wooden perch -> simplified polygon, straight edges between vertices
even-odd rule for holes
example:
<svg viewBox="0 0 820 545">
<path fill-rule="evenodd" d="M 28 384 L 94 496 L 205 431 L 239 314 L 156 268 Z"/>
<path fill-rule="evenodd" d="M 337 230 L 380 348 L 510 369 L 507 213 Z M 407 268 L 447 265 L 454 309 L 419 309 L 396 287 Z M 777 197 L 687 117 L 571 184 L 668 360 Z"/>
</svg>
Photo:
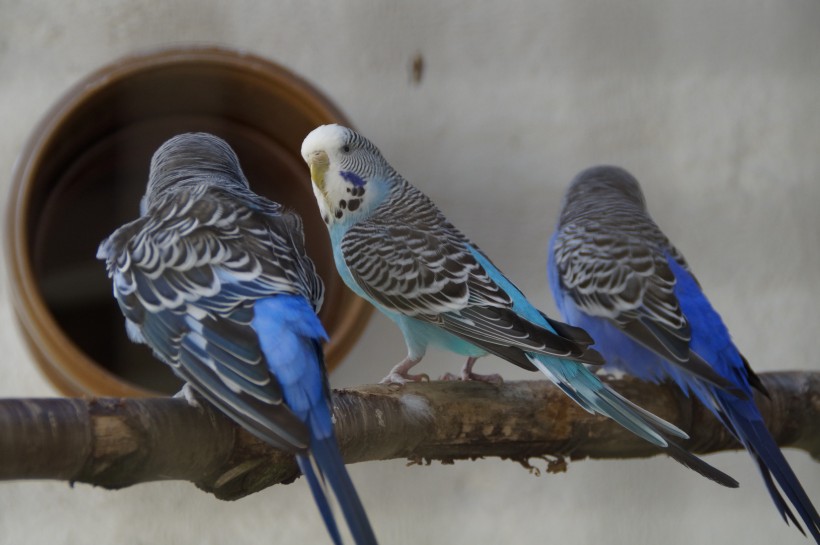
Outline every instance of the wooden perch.
<svg viewBox="0 0 820 545">
<path fill-rule="evenodd" d="M 292 457 L 262 443 L 210 408 L 194 409 L 181 399 L 154 398 L 146 399 L 0 399 L 0 479 L 55 479 L 118 488 L 142 482 L 170 479 L 187 480 L 223 499 L 236 499 L 277 483 L 290 483 L 299 473 Z M 402 387 L 371 385 L 335 392 L 334 409 L 337 433 L 346 462 L 407 458 L 416 463 L 496 456 L 517 461 L 528 467 L 530 458 L 547 459 L 549 472 L 565 469 L 565 459 L 648 457 L 662 452 L 605 418 L 587 414 L 548 381 L 532 381 L 490 385 L 481 383 L 431 382 Z M 756 397 L 777 444 L 803 449 L 820 461 L 820 372 L 781 372 L 760 375 L 772 398 Z M 692 437 L 685 446 L 700 454 L 740 447 L 708 411 L 670 386 L 655 386 L 630 379 L 608 380 L 609 384 L 631 400 L 684 429 Z"/>
</svg>

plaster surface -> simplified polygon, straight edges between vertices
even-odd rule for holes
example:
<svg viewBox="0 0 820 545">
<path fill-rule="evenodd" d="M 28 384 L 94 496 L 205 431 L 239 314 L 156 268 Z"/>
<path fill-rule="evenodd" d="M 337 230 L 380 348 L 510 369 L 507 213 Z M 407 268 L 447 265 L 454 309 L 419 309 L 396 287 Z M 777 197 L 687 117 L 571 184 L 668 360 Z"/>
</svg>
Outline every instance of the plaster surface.
<svg viewBox="0 0 820 545">
<path fill-rule="evenodd" d="M 93 70 L 128 53 L 178 44 L 213 44 L 250 51 L 284 64 L 327 92 L 405 177 L 423 189 L 544 310 L 555 313 L 545 280 L 545 248 L 567 183 L 578 170 L 596 163 L 622 164 L 642 181 L 653 216 L 683 252 L 755 370 L 818 369 L 820 281 L 820 3 L 813 0 L 706 1 L 632 0 L 613 3 L 561 0 L 368 2 L 364 1 L 114 1 L 0 0 L 0 198 L 5 205 L 12 166 L 34 124 L 67 88 Z M 349 468 L 382 543 L 535 543 L 804 544 L 809 542 L 781 521 L 746 453 L 725 453 L 706 458 L 741 481 L 741 490 L 723 490 L 667 459 L 572 463 L 565 474 L 534 478 L 514 463 L 491 460 L 408 468 L 403 461 L 353 465 Z M 0 542 L 18 544 L 196 544 L 323 543 L 329 542 L 304 481 L 225 504 L 184 483 L 151 483 L 116 492 L 52 482 L 0 482 Z M 57 395 L 35 368 L 11 316 L 5 262 L 0 268 L 0 397 Z M 337 387 L 376 381 L 405 353 L 400 333 L 388 320 L 376 315 L 361 340 L 330 381 Z M 820 502 L 820 466 L 801 451 L 785 454 L 815 502 Z M 435 376 L 460 368 L 461 359 L 432 351 L 418 369 Z M 477 370 L 503 373 L 508 380 L 534 377 L 489 357 Z M 424 59 L 421 81 L 413 82 L 411 65 L 416 54 Z"/>
</svg>

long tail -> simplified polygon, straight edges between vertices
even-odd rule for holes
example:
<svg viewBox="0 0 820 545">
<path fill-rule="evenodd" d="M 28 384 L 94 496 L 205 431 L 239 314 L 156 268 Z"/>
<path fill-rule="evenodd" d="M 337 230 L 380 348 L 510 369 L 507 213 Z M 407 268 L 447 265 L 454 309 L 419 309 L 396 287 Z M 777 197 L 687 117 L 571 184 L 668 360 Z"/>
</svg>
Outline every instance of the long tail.
<svg viewBox="0 0 820 545">
<path fill-rule="evenodd" d="M 342 545 L 342 538 L 335 520 L 324 484 L 320 479 L 314 466 L 310 456 L 306 454 L 300 454 L 295 457 L 299 467 L 307 481 L 322 518 L 335 545 Z"/>
<path fill-rule="evenodd" d="M 688 435 L 680 429 L 629 401 L 603 383 L 583 365 L 574 362 L 538 355 L 529 357 L 533 363 L 572 399 L 589 412 L 605 415 L 641 438 L 665 450 L 675 460 L 705 477 L 721 485 L 732 488 L 738 487 L 738 482 L 684 449 L 672 440 L 670 436 L 688 440 Z"/>
<path fill-rule="evenodd" d="M 365 511 L 347 471 L 335 439 L 333 436 L 322 439 L 315 439 L 311 444 L 310 452 L 322 482 L 317 477 L 313 464 L 307 456 L 300 456 L 298 460 L 300 468 L 307 479 L 327 528 L 336 545 L 341 545 L 341 538 L 330 507 L 325 484 L 329 484 L 341 509 L 354 540 L 359 545 L 378 544 Z"/>
<path fill-rule="evenodd" d="M 259 341 L 269 368 L 277 379 L 288 407 L 310 430 L 309 451 L 296 456 L 299 467 L 306 478 L 319 510 L 335 545 L 342 545 L 342 539 L 335 519 L 326 485 L 329 484 L 337 500 L 352 535 L 358 545 L 375 545 L 377 542 L 364 509 L 346 469 L 334 436 L 329 399 L 330 392 L 326 379 L 320 340 L 328 337 L 312 308 L 303 296 L 280 295 L 257 301 L 254 308 L 254 327 L 259 334 Z"/>
<path fill-rule="evenodd" d="M 718 406 L 718 416 L 729 430 L 735 435 L 756 461 L 762 476 L 773 502 L 786 523 L 791 520 L 801 532 L 805 532 L 779 491 L 788 498 L 798 515 L 802 519 L 816 543 L 820 544 L 820 517 L 796 476 L 764 424 L 762 417 L 753 401 L 749 399 L 739 399 L 723 391 L 712 389 Z M 780 489 L 775 486 L 775 480 Z"/>
</svg>

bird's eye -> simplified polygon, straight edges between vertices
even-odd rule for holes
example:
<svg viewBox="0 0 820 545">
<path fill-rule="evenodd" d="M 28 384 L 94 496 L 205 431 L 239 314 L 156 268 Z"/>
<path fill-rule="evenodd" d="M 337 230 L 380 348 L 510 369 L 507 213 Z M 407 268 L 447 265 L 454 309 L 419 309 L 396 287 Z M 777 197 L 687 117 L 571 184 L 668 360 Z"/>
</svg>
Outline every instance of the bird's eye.
<svg viewBox="0 0 820 545">
<path fill-rule="evenodd" d="M 347 144 L 345 144 L 344 146 L 343 144 L 342 151 L 345 153 L 349 153 L 350 151 L 350 146 Z"/>
</svg>

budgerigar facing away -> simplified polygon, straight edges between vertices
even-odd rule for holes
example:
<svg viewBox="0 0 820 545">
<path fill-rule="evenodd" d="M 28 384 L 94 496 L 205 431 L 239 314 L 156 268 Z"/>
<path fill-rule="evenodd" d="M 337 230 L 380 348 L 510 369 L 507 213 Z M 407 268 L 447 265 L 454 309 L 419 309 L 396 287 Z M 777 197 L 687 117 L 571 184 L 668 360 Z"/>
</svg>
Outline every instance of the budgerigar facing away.
<svg viewBox="0 0 820 545">
<path fill-rule="evenodd" d="M 140 218 L 117 229 L 99 248 L 98 258 L 105 260 L 131 340 L 148 344 L 157 356 L 197 392 L 254 435 L 276 447 L 295 454 L 335 544 L 342 542 L 330 505 L 326 483 L 332 488 L 356 543 L 376 544 L 373 532 L 341 457 L 331 423 L 330 396 L 320 343 L 327 336 L 316 314 L 323 299 L 323 285 L 304 249 L 301 218 L 251 191 L 233 150 L 220 138 L 204 133 L 188 133 L 169 139 L 154 154 Z"/>
<path fill-rule="evenodd" d="M 548 261 L 550 285 L 562 315 L 567 321 L 588 331 L 611 367 L 623 370 L 645 380 L 657 382 L 670 378 L 686 391 L 695 394 L 745 447 L 756 461 L 774 503 L 785 520 L 800 525 L 783 497 L 788 498 L 816 541 L 820 542 L 820 521 L 816 510 L 766 428 L 752 397 L 752 387 L 766 393 L 762 384 L 734 345 L 724 324 L 705 296 L 683 257 L 649 216 L 641 189 L 636 179 L 620 167 L 600 166 L 583 171 L 572 182 L 566 194 L 557 230 L 551 240 Z"/>
<path fill-rule="evenodd" d="M 421 359 L 430 343 L 468 357 L 462 377 L 476 378 L 471 369 L 476 358 L 491 353 L 528 370 L 540 370 L 586 410 L 606 415 L 647 441 L 661 447 L 680 462 L 725 485 L 736 486 L 736 482 L 678 446 L 669 437 L 687 437 L 681 430 L 632 404 L 604 384 L 580 362 L 601 364 L 601 355 L 588 348 L 592 341 L 585 331 L 551 320 L 535 308 L 480 250 L 450 223 L 432 202 L 391 168 L 373 144 L 349 128 L 329 124 L 313 130 L 304 140 L 301 154 L 310 167 L 317 202 L 329 229 L 337 268 L 349 287 L 397 323 L 403 333 L 408 349 L 407 358 L 393 368 L 384 381 L 399 383 L 422 378 L 408 373 Z"/>
</svg>

